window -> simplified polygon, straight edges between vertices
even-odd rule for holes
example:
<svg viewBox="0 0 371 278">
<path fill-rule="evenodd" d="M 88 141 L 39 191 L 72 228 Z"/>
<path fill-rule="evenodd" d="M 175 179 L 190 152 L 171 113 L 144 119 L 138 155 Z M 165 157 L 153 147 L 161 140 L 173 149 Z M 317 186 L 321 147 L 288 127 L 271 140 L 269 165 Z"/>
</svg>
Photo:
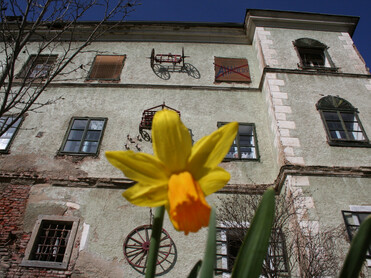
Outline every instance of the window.
<svg viewBox="0 0 371 278">
<path fill-rule="evenodd" d="M 248 228 L 224 228 L 218 228 L 217 233 L 217 258 L 215 271 L 218 273 L 229 273 L 231 272 L 240 247 L 241 246 Z M 266 259 L 264 260 L 263 265 L 264 269 L 262 276 L 276 277 L 281 276 L 278 274 L 288 274 L 288 264 L 286 250 L 283 233 L 281 231 L 274 233 L 272 233 Z M 265 271 L 267 274 L 263 275 Z"/>
<path fill-rule="evenodd" d="M 10 145 L 19 127 L 22 120 L 22 118 L 20 118 L 12 125 L 11 125 L 5 133 L 1 135 L 0 140 L 0 153 L 7 153 L 9 150 Z M 2 131 L 6 129 L 11 123 L 15 118 L 17 116 L 4 116 L 0 118 L 0 130 Z"/>
<path fill-rule="evenodd" d="M 244 159 L 249 160 L 258 160 L 259 158 L 256 136 L 255 125 L 251 123 L 239 123 L 238 133 L 231 147 L 224 160 Z M 217 127 L 220 127 L 226 123 L 219 122 Z"/>
<path fill-rule="evenodd" d="M 241 58 L 225 58 L 215 57 L 214 63 L 215 67 L 215 82 L 251 82 L 251 78 L 250 76 L 248 63 L 247 59 Z"/>
<path fill-rule="evenodd" d="M 336 70 L 336 69 L 327 51 L 328 47 L 320 42 L 312 39 L 306 38 L 302 38 L 294 41 L 294 45 L 298 53 L 301 62 L 299 66 L 305 69 L 329 69 Z"/>
<path fill-rule="evenodd" d="M 47 216 L 43 215 L 38 218 L 25 252 L 25 256 L 21 264 L 22 266 L 39 267 L 44 267 L 60 269 L 66 269 L 68 265 L 79 221 L 79 219 L 74 217 L 54 216 Z"/>
<path fill-rule="evenodd" d="M 358 116 L 358 110 L 352 106 L 349 102 L 341 98 L 333 96 L 327 96 L 320 99 L 316 106 L 320 112 L 327 134 L 329 144 L 336 146 L 369 146 L 369 142 Z"/>
<path fill-rule="evenodd" d="M 65 154 L 92 155 L 97 154 L 104 130 L 107 119 L 103 118 L 72 118 L 70 125 L 62 146 L 60 153 Z"/>
<path fill-rule="evenodd" d="M 342 211 L 343 218 L 346 226 L 347 231 L 350 241 L 352 240 L 359 228 L 361 224 L 371 213 L 371 207 L 367 207 L 370 208 L 370 210 L 368 211 Z M 371 259 L 371 245 L 370 245 L 367 253 L 366 258 Z"/>
<path fill-rule="evenodd" d="M 48 78 L 49 75 L 56 61 L 57 57 L 57 55 L 31 55 L 27 62 L 23 68 L 18 76 L 18 78 L 22 78 L 35 79 L 39 78 L 43 79 L 44 78 Z"/>
<path fill-rule="evenodd" d="M 94 60 L 88 79 L 98 80 L 120 80 L 120 77 L 124 62 L 126 56 L 124 55 L 97 55 Z"/>
</svg>

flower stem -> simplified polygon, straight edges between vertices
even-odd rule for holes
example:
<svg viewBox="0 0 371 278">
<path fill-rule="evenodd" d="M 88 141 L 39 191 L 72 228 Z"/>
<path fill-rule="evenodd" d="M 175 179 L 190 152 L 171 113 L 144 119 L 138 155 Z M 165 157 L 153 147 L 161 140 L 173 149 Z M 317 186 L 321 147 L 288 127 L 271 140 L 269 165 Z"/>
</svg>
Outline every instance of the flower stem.
<svg viewBox="0 0 371 278">
<path fill-rule="evenodd" d="M 147 263 L 146 269 L 146 273 L 145 278 L 151 278 L 155 277 L 156 265 L 159 246 L 162 231 L 163 221 L 165 208 L 166 207 L 162 206 L 157 208 L 154 217 L 154 221 L 152 227 L 152 233 L 151 237 Z"/>
</svg>

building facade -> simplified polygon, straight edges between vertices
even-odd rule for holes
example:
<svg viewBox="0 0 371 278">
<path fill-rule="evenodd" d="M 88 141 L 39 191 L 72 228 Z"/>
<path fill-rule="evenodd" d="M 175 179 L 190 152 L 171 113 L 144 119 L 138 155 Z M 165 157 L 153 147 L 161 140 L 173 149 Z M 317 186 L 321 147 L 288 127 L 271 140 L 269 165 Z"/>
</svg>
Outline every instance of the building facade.
<svg viewBox="0 0 371 278">
<path fill-rule="evenodd" d="M 309 227 L 315 231 L 342 226 L 344 230 L 353 231 L 371 210 L 371 151 L 370 146 L 371 120 L 371 76 L 351 37 L 359 19 L 355 17 L 276 11 L 248 10 L 243 24 L 127 22 L 116 26 L 74 59 L 77 69 L 54 80 L 40 97 L 39 102 L 58 99 L 55 103 L 41 107 L 37 113 L 29 112 L 1 137 L 0 174 L 0 252 L 1 258 L 0 273 L 5 277 L 142 277 L 145 234 L 150 229 L 152 209 L 135 207 L 122 198 L 121 193 L 134 183 L 110 165 L 104 155 L 107 150 L 130 150 L 152 153 L 150 138 L 151 114 L 165 107 L 176 110 L 196 141 L 228 122 L 239 121 L 239 134 L 221 166 L 231 173 L 231 179 L 225 188 L 207 200 L 215 206 L 228 194 L 257 194 L 272 186 L 281 194 L 297 194 L 302 199 L 296 208 L 302 212 L 295 223 L 303 232 Z M 207 229 L 187 236 L 174 230 L 169 220 L 165 219 L 164 256 L 158 269 L 164 277 L 185 277 L 203 254 Z M 28 51 L 22 54 L 15 70 L 18 79 L 41 79 L 51 72 L 61 50 L 56 48 L 48 55 L 37 56 L 37 42 L 28 45 Z M 87 35 L 93 23 L 81 23 L 80 36 Z M 339 239 L 342 254 L 349 248 L 349 237 Z M 286 276 L 303 277 L 298 267 L 286 272 Z M 366 276 L 371 274 L 369 261 L 363 271 Z M 2 118 L 2 126 L 14 114 L 10 113 Z M 228 276 L 226 271 L 219 271 L 217 275 Z M 229 250 L 227 245 L 223 252 L 227 257 Z"/>
</svg>

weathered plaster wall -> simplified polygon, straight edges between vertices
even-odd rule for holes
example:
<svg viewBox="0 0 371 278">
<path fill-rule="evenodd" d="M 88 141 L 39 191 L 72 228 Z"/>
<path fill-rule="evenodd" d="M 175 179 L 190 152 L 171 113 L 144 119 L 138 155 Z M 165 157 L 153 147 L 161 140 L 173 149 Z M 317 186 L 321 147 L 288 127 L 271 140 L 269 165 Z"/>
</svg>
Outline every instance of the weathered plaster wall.
<svg viewBox="0 0 371 278">
<path fill-rule="evenodd" d="M 127 202 L 121 195 L 124 190 L 100 188 L 72 188 L 51 186 L 50 184 L 36 184 L 31 189 L 24 220 L 24 229 L 26 233 L 31 231 L 38 215 L 62 215 L 75 216 L 80 218 L 79 232 L 75 241 L 74 250 L 77 259 L 73 261 L 73 270 L 72 277 L 143 277 L 131 267 L 126 260 L 123 253 L 123 244 L 127 235 L 136 227 L 150 224 L 150 212 L 149 208 L 136 207 Z M 185 277 L 197 261 L 202 258 L 206 235 L 206 229 L 202 229 L 199 233 L 186 236 L 182 233 L 175 231 L 166 214 L 164 226 L 172 238 L 176 246 L 178 253 L 177 261 L 173 269 L 162 277 Z M 86 243 L 85 244 L 82 235 L 83 227 L 89 225 Z"/>
<path fill-rule="evenodd" d="M 269 133 L 266 114 L 260 111 L 266 111 L 260 92 L 242 91 L 222 91 L 171 89 L 98 88 L 52 88 L 41 97 L 41 101 L 52 97 L 63 96 L 64 99 L 59 101 L 55 104 L 44 107 L 39 113 L 29 113 L 22 125 L 11 147 L 11 154 L 1 157 L 0 164 L 3 170 L 30 170 L 60 176 L 123 177 L 120 171 L 113 168 L 104 157 L 104 150 L 124 150 L 128 134 L 134 138 L 139 134 L 138 129 L 143 110 L 162 104 L 164 100 L 168 106 L 180 110 L 182 119 L 186 126 L 192 130 L 195 141 L 216 130 L 218 121 L 234 121 L 250 123 L 255 123 L 260 157 L 260 161 L 244 161 L 223 163 L 223 167 L 231 171 L 232 177 L 231 183 L 244 183 L 248 180 L 258 183 L 272 183 L 276 177 L 275 162 L 271 160 L 273 150 L 271 137 Z M 79 161 L 73 162 L 74 158 L 56 156 L 69 125 L 71 117 L 85 117 L 107 117 L 108 119 L 98 158 L 87 157 Z M 143 141 L 138 142 L 144 152 L 152 153 L 151 143 Z M 128 144 L 136 151 L 135 144 Z M 37 137 L 39 132 L 43 132 L 42 137 Z"/>
<path fill-rule="evenodd" d="M 314 75 L 277 74 L 278 78 L 282 80 L 281 90 L 287 94 L 287 98 L 283 99 L 283 103 L 289 111 L 285 115 L 285 121 L 291 123 L 290 134 L 293 138 L 297 138 L 294 149 L 297 155 L 303 158 L 306 165 L 343 166 L 352 166 L 371 165 L 371 148 L 341 147 L 328 146 L 325 128 L 321 119 L 320 114 L 316 108 L 316 103 L 323 97 L 329 95 L 338 96 L 350 102 L 354 107 L 358 108 L 359 113 L 358 115 L 367 135 L 371 136 L 371 126 L 370 122 L 371 116 L 369 93 L 367 89 L 368 79 L 349 78 L 337 76 Z"/>
<path fill-rule="evenodd" d="M 151 85 L 149 84 L 166 85 L 181 85 L 235 87 L 240 87 L 244 88 L 253 87 L 257 88 L 259 84 L 260 74 L 258 67 L 257 58 L 251 45 L 223 44 L 189 43 L 168 43 L 146 42 L 94 42 L 75 58 L 71 64 L 63 71 L 66 73 L 73 69 L 79 68 L 67 76 L 66 74 L 59 77 L 59 81 L 78 83 L 99 83 L 103 81 L 85 81 L 89 74 L 90 68 L 96 55 L 126 55 L 125 63 L 121 75 L 121 80 L 113 83 Z M 200 79 L 193 78 L 186 73 L 170 73 L 171 76 L 169 80 L 164 80 L 155 75 L 150 65 L 150 58 L 153 47 L 156 54 L 166 54 L 170 53 L 174 54 L 181 55 L 182 51 L 183 46 L 185 55 L 190 57 L 185 58 L 185 62 L 193 65 L 200 73 Z M 215 84 L 214 61 L 214 56 L 218 57 L 237 58 L 246 58 L 248 61 L 252 82 L 247 84 L 229 83 L 221 83 Z M 36 52 L 36 48 L 32 44 L 28 46 L 28 53 L 21 54 L 15 70 L 16 73 L 20 72 L 29 55 Z M 56 54 L 63 55 L 63 49 L 58 46 L 52 54 Z"/>
<path fill-rule="evenodd" d="M 348 33 L 302 30 L 271 28 L 264 28 L 264 30 L 260 30 L 260 32 L 264 31 L 260 36 L 264 36 L 262 40 L 264 56 L 267 58 L 266 61 L 269 66 L 274 67 L 292 69 L 298 69 L 298 64 L 300 60 L 293 44 L 294 41 L 301 38 L 310 38 L 318 41 L 326 45 L 328 53 L 334 63 L 335 67 L 339 68 L 339 72 L 348 73 L 368 74 L 366 67 L 364 62 L 355 48 L 352 39 Z"/>
</svg>

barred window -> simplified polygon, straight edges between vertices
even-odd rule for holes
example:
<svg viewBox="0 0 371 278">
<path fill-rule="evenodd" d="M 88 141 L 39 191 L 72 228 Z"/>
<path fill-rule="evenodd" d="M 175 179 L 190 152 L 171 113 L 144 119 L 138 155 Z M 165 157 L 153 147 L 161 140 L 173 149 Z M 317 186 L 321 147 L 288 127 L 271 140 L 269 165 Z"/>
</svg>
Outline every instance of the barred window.
<svg viewBox="0 0 371 278">
<path fill-rule="evenodd" d="M 120 77 L 121 73 L 124 63 L 126 55 L 97 55 L 94 60 L 88 79 L 97 80 L 95 79 L 104 80 L 120 80 Z"/>
<path fill-rule="evenodd" d="M 31 55 L 27 62 L 22 69 L 18 76 L 18 78 L 36 79 L 38 78 L 42 79 L 44 78 L 48 78 L 49 75 L 57 59 L 57 55 Z"/>
<path fill-rule="evenodd" d="M 71 122 L 61 148 L 60 153 L 63 154 L 93 155 L 97 154 L 99 149 L 103 134 L 107 118 L 72 118 Z"/>
<path fill-rule="evenodd" d="M 24 258 L 21 264 L 22 266 L 39 267 L 44 267 L 60 269 L 67 269 L 77 229 L 79 220 L 74 217 L 50 216 L 41 215 L 38 219 L 32 233 L 32 235 L 27 247 Z"/>
<path fill-rule="evenodd" d="M 15 136 L 15 135 L 19 128 L 22 118 L 19 119 L 8 128 L 9 124 L 10 125 L 15 118 L 15 116 L 4 116 L 0 118 L 0 130 L 3 131 L 8 127 L 7 131 L 1 135 L 0 140 L 0 153 L 6 153 L 9 151 L 10 145 Z"/>
</svg>

